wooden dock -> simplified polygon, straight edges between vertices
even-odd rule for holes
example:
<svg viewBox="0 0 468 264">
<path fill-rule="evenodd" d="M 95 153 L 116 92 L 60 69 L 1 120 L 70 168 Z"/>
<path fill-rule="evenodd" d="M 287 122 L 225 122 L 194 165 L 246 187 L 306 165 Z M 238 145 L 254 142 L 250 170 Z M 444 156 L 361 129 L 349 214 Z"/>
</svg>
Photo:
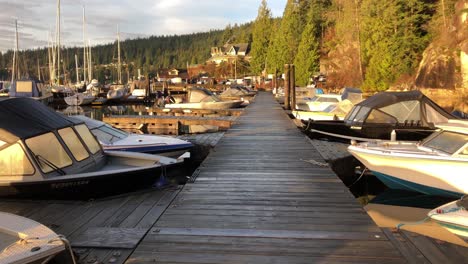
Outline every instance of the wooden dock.
<svg viewBox="0 0 468 264">
<path fill-rule="evenodd" d="M 437 241 L 433 239 L 404 231 L 396 233 L 377 227 L 340 180 L 336 177 L 310 142 L 296 127 L 269 93 L 260 93 L 256 100 L 224 135 L 184 187 L 176 186 L 162 190 L 152 189 L 91 201 L 0 200 L 0 210 L 22 215 L 40 222 L 69 238 L 82 263 L 295 263 L 464 263 L 468 258 L 467 248 Z M 214 142 L 206 137 L 205 142 Z"/>
<path fill-rule="evenodd" d="M 317 151 L 291 121 L 270 94 L 263 93 L 256 97 L 256 101 L 224 136 L 200 167 L 192 179 L 192 183 L 187 184 L 128 259 L 128 263 L 361 263 L 438 263 L 441 258 L 448 263 L 467 256 L 465 248 L 455 246 L 451 252 L 463 251 L 451 257 L 428 239 L 418 247 L 403 235 L 380 229 L 370 218 L 343 184 L 328 167 Z"/>
</svg>

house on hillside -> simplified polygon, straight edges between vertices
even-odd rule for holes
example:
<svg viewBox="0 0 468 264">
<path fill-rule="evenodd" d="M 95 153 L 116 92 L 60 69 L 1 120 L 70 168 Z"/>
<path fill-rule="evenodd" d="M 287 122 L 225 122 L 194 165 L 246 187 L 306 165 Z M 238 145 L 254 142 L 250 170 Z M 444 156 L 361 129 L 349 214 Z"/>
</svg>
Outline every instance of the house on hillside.
<svg viewBox="0 0 468 264">
<path fill-rule="evenodd" d="M 249 43 L 241 43 L 237 44 L 226 44 L 221 47 L 211 47 L 211 58 L 207 59 L 207 63 L 214 63 L 217 65 L 221 64 L 222 62 L 226 62 L 230 63 L 241 58 L 249 61 L 250 59 L 249 52 L 250 54 L 250 47 Z"/>
<path fill-rule="evenodd" d="M 165 81 L 176 84 L 179 83 L 187 83 L 189 79 L 189 75 L 187 69 L 183 69 L 171 68 L 169 69 L 161 69 L 157 71 L 157 75 L 156 77 L 158 82 L 165 82 Z"/>
</svg>

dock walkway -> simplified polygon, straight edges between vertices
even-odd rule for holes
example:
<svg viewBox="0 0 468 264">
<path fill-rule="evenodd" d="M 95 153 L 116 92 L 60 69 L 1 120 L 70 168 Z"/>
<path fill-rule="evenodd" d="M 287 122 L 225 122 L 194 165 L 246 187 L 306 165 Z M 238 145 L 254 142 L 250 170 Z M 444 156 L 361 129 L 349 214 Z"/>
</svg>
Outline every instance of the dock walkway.
<svg viewBox="0 0 468 264">
<path fill-rule="evenodd" d="M 0 199 L 0 210 L 28 217 L 52 228 L 56 233 L 65 235 L 71 242 L 75 251 L 80 258 L 79 263 L 97 264 L 146 263 L 308 263 L 465 263 L 468 258 L 468 249 L 405 231 L 396 233 L 377 227 L 344 185 L 324 162 L 319 152 L 297 128 L 269 93 L 259 93 L 254 104 L 247 108 L 236 124 L 224 134 L 195 136 L 192 140 L 216 146 L 184 187 L 177 186 L 161 190 L 150 189 L 89 201 L 63 201 Z M 65 260 L 55 263 L 71 263 Z"/>
<path fill-rule="evenodd" d="M 325 163 L 318 152 L 309 141 L 295 126 L 269 93 L 261 93 L 257 96 L 256 103 L 248 107 L 235 126 L 228 131 L 199 168 L 192 183 L 188 183 L 178 195 L 128 259 L 127 263 L 341 263 L 431 263 L 430 258 L 425 256 L 401 236 L 379 228 L 364 211 L 349 191 Z"/>
</svg>

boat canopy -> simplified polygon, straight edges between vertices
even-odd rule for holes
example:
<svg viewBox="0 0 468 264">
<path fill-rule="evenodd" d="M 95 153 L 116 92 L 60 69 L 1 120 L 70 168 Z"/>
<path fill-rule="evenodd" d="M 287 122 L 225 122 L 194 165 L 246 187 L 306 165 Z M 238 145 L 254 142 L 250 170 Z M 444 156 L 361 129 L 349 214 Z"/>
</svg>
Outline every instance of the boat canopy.
<svg viewBox="0 0 468 264">
<path fill-rule="evenodd" d="M 9 143 L 14 143 L 20 139 L 24 139 L 76 124 L 84 123 L 83 122 L 73 121 L 61 114 L 56 112 L 33 99 L 29 98 L 11 98 L 0 101 L 0 140 Z"/>
<path fill-rule="evenodd" d="M 42 91 L 41 93 L 42 87 L 42 83 L 38 83 L 36 80 L 30 79 L 25 79 L 23 80 L 14 80 L 11 85 L 9 92 L 9 96 L 12 97 L 41 97 L 42 95 Z"/>
<path fill-rule="evenodd" d="M 207 102 L 217 102 L 221 101 L 217 96 L 207 89 L 202 87 L 194 87 L 190 89 L 189 100 L 190 103 Z"/>
<path fill-rule="evenodd" d="M 434 124 L 448 122 L 449 119 L 457 119 L 435 103 L 419 91 L 410 91 L 408 92 L 381 92 L 355 105 L 345 118 L 345 123 L 350 126 L 368 123 L 403 124 L 407 124 L 430 127 L 434 127 Z"/>
<path fill-rule="evenodd" d="M 341 89 L 340 93 L 341 95 L 342 100 L 349 100 L 351 103 L 356 104 L 362 101 L 363 99 L 363 97 L 361 89 L 357 88 L 346 87 L 346 88 Z"/>
</svg>

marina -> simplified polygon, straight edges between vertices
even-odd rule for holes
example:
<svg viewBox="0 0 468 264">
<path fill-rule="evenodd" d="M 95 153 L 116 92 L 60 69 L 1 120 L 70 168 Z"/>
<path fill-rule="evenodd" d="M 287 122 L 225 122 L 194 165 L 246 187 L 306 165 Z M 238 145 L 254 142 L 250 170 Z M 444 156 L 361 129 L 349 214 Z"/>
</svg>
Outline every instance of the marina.
<svg viewBox="0 0 468 264">
<path fill-rule="evenodd" d="M 338 263 L 462 263 L 468 256 L 466 245 L 445 242 L 401 229 L 379 228 L 323 159 L 321 153 L 307 137 L 299 131 L 270 93 L 259 93 L 254 104 L 247 107 L 231 128 L 222 134 L 195 135 L 192 139 L 202 141 L 213 148 L 184 186 L 176 184 L 159 190 L 155 187 L 134 192 L 86 201 L 1 199 L 0 210 L 32 219 L 67 237 L 81 263 L 307 263 L 315 262 Z"/>
<path fill-rule="evenodd" d="M 407 263 L 411 264 L 468 263 L 468 55 L 468 0 L 430 1 L 256 0 L 258 5 L 224 1 L 155 1 L 141 4 L 130 1 L 73 1 L 51 0 L 34 2 L 0 0 L 0 151 L 0 264 L 212 264 Z"/>
</svg>

